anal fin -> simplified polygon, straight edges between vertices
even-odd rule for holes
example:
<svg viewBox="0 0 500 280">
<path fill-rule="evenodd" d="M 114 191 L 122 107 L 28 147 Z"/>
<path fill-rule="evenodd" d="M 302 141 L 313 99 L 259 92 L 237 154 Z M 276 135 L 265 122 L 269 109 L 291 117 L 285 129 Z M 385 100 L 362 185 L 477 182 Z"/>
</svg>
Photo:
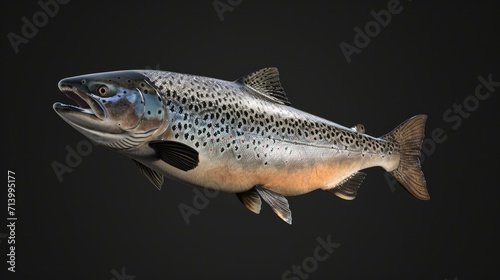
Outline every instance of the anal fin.
<svg viewBox="0 0 500 280">
<path fill-rule="evenodd" d="M 259 214 L 261 209 L 261 200 L 259 194 L 254 188 L 250 189 L 250 190 L 236 194 L 238 198 L 246 208 L 253 212 L 257 214 Z"/>
<path fill-rule="evenodd" d="M 163 175 L 134 159 L 133 160 L 135 164 L 136 164 L 143 175 L 146 176 L 149 181 L 160 191 L 164 180 Z"/>
<path fill-rule="evenodd" d="M 343 199 L 348 200 L 353 200 L 356 196 L 360 186 L 366 176 L 366 174 L 362 172 L 356 172 L 336 186 L 336 187 L 326 190 L 329 192 Z"/>
<path fill-rule="evenodd" d="M 261 186 L 256 186 L 255 189 L 260 195 L 262 198 L 273 210 L 281 219 L 289 224 L 292 224 L 292 214 L 289 208 L 289 205 L 287 199 L 281 195 L 266 189 L 259 187 Z"/>
</svg>

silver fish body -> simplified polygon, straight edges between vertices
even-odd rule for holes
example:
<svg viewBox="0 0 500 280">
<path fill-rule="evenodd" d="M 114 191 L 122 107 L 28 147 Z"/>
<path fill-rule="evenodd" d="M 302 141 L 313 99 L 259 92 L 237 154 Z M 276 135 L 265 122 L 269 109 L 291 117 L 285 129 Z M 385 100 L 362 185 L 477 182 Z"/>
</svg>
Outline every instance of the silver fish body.
<svg viewBox="0 0 500 280">
<path fill-rule="evenodd" d="M 62 91 L 82 105 L 89 104 L 82 112 L 77 112 L 67 105 L 56 103 L 53 107 L 66 121 L 96 142 L 131 157 L 151 182 L 160 188 L 164 175 L 196 186 L 236 193 L 245 206 L 256 213 L 260 212 L 261 196 L 283 220 L 291 223 L 291 214 L 285 196 L 304 194 L 318 189 L 327 190 L 344 199 L 354 199 L 358 189 L 365 176 L 360 170 L 371 167 L 380 166 L 393 175 L 411 193 L 419 199 L 429 199 L 424 178 L 420 168 L 419 157 L 426 116 L 422 115 L 415 116 L 385 136 L 377 138 L 365 134 L 363 126 L 349 128 L 299 110 L 292 107 L 281 86 L 276 68 L 266 68 L 234 81 L 229 81 L 171 72 L 148 70 L 123 71 L 74 77 L 62 80 L 59 85 Z M 119 128 L 110 129 L 102 125 L 85 127 L 85 117 L 97 117 L 105 123 L 120 123 Z M 98 96 L 103 87 L 121 92 L 111 96 Z M 76 121 L 65 115 L 68 108 L 70 113 L 84 118 Z M 82 87 L 82 82 L 95 84 L 94 89 Z M 112 122 L 105 116 L 117 116 Z M 92 116 L 93 109 L 99 111 Z"/>
</svg>

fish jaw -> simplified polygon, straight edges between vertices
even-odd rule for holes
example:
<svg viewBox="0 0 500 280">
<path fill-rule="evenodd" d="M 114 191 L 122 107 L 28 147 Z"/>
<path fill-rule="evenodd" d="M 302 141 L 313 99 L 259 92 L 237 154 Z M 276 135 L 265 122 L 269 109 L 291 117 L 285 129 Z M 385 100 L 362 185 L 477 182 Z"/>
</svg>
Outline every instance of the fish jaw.
<svg viewBox="0 0 500 280">
<path fill-rule="evenodd" d="M 118 134 L 122 132 L 120 128 L 107 121 L 106 117 L 106 113 L 101 103 L 84 90 L 76 86 L 71 86 L 62 80 L 59 84 L 59 89 L 68 97 L 74 100 L 78 105 L 78 106 L 57 102 L 53 104 L 53 108 L 55 111 L 62 119 L 87 137 L 92 139 L 103 133 L 112 134 Z"/>
</svg>

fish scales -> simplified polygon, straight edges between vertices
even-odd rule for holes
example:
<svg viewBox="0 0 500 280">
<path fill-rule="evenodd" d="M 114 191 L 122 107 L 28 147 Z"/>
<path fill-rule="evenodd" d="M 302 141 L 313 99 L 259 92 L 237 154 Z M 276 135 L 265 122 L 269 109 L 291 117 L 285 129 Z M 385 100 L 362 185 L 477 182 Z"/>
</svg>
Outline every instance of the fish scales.
<svg viewBox="0 0 500 280">
<path fill-rule="evenodd" d="M 340 165 L 331 162 L 331 157 L 342 158 L 347 162 L 349 158 L 363 157 L 372 158 L 386 158 L 389 166 L 395 161 L 389 157 L 399 151 L 397 144 L 384 140 L 371 137 L 285 105 L 270 102 L 260 99 L 249 93 L 245 87 L 234 82 L 169 72 L 147 72 L 147 76 L 164 97 L 166 109 L 169 113 L 169 126 L 163 138 L 184 142 L 197 148 L 213 166 L 215 160 L 232 167 L 213 183 L 210 187 L 225 191 L 244 191 L 258 184 L 287 195 L 296 195 L 305 193 L 317 188 L 330 188 L 352 174 L 348 164 L 344 163 Z M 214 176 L 215 170 L 207 169 L 207 174 L 202 175 L 205 186 Z M 243 180 L 244 185 L 235 184 L 242 175 L 254 178 L 250 184 Z M 369 167 L 374 160 L 366 159 L 364 167 Z M 338 169 L 327 172 L 317 172 L 325 169 Z M 314 173 L 323 174 L 315 177 Z M 360 162 L 352 160 L 352 164 Z"/>
<path fill-rule="evenodd" d="M 377 166 L 382 167 L 397 179 L 406 190 L 419 199 L 429 200 L 426 182 L 420 167 L 419 157 L 427 117 L 423 114 L 412 117 L 381 138 L 365 134 L 364 126 L 359 124 L 349 128 L 292 107 L 281 85 L 277 68 L 265 68 L 233 81 L 155 70 L 128 70 L 84 75 L 67 78 L 59 82 L 59 89 L 76 102 L 77 106 L 57 102 L 52 106 L 61 118 L 94 142 L 131 158 L 138 168 L 155 187 L 161 189 L 165 176 L 195 186 L 235 193 L 246 208 L 255 213 L 260 213 L 262 198 L 283 221 L 292 224 L 291 212 L 285 196 L 298 195 L 321 189 L 348 200 L 354 199 L 366 174 L 360 170 Z"/>
</svg>

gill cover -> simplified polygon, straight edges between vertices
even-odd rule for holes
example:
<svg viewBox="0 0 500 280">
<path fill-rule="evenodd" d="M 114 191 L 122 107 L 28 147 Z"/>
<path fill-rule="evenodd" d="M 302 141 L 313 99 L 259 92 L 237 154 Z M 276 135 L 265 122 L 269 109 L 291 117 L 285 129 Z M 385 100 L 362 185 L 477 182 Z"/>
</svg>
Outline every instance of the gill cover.
<svg viewBox="0 0 500 280">
<path fill-rule="evenodd" d="M 115 143 L 122 149 L 139 145 L 140 140 L 149 137 L 162 123 L 166 113 L 163 107 L 162 99 L 156 89 L 149 84 L 147 78 L 139 71 L 131 71 L 120 71 L 83 75 L 64 79 L 59 82 L 59 88 L 69 97 L 77 102 L 80 107 L 62 104 L 58 104 L 54 107 L 58 113 L 63 114 L 63 118 L 88 137 L 101 144 L 108 146 L 115 147 Z M 126 145 L 122 142 L 135 142 Z"/>
</svg>

